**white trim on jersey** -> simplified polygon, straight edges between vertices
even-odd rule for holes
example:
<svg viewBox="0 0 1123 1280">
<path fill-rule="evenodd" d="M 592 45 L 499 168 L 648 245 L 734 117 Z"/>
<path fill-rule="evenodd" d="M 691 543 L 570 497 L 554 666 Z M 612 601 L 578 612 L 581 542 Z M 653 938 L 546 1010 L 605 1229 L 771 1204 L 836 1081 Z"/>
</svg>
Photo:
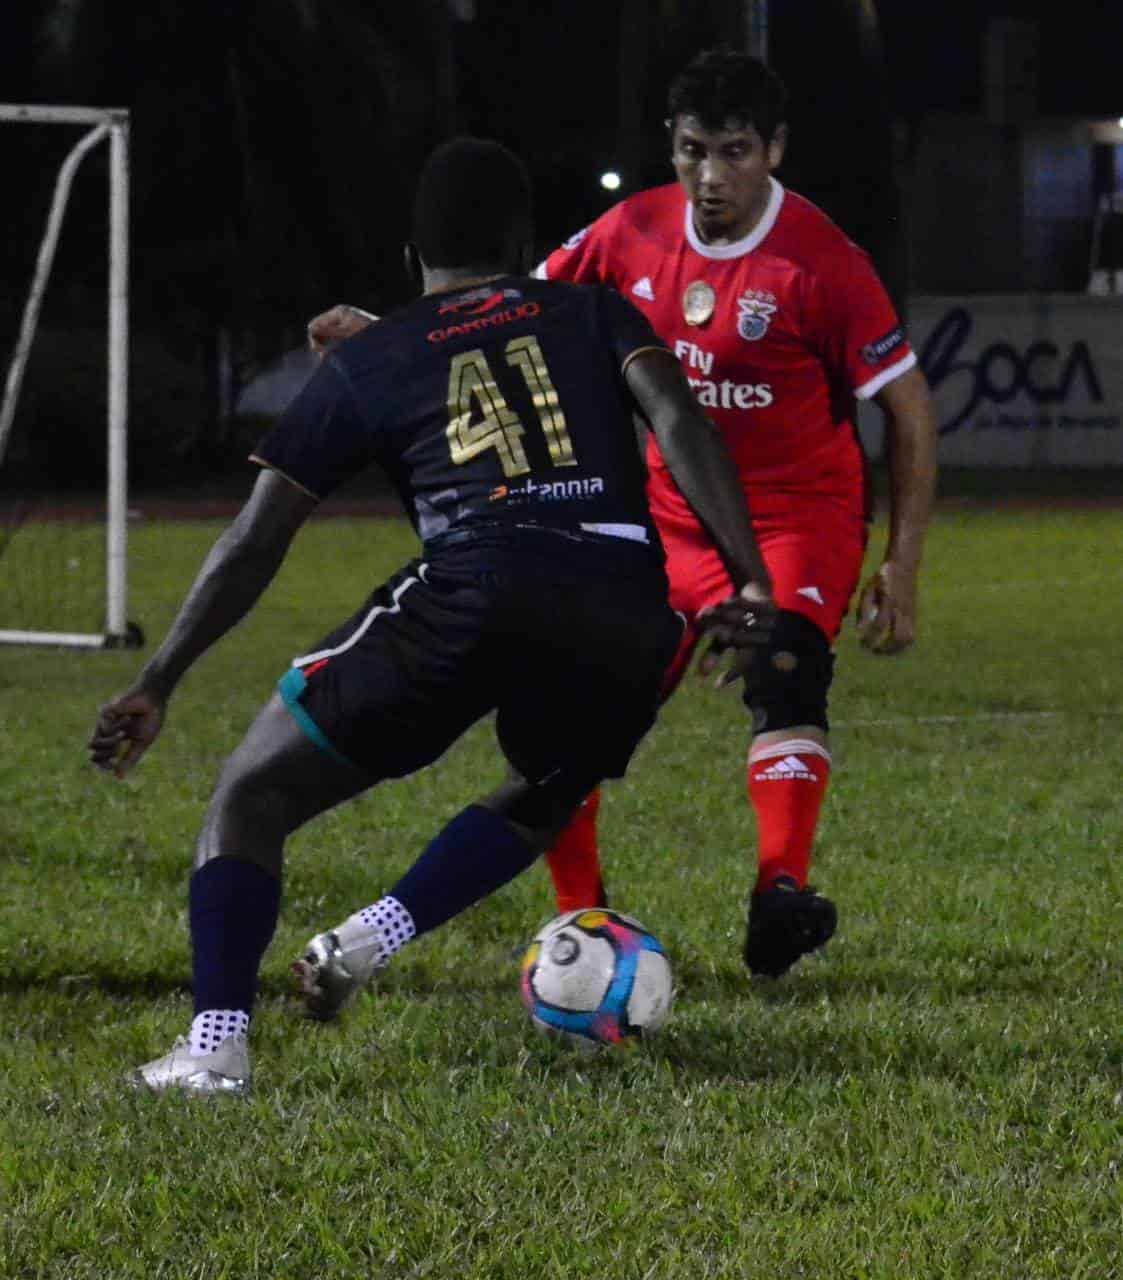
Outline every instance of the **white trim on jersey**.
<svg viewBox="0 0 1123 1280">
<path fill-rule="evenodd" d="M 591 522 L 581 523 L 580 528 L 586 531 L 647 544 L 648 540 L 647 532 L 643 526 L 630 523 L 614 522 Z"/>
<path fill-rule="evenodd" d="M 885 386 L 906 372 L 917 364 L 917 357 L 912 351 L 859 387 L 855 388 L 854 393 L 857 398 L 864 400 L 870 399 Z"/>
<path fill-rule="evenodd" d="M 530 273 L 533 278 L 545 280 L 549 280 L 547 269 L 547 260 L 543 259 Z"/>
<path fill-rule="evenodd" d="M 393 604 L 389 606 L 373 606 L 362 622 L 345 642 L 334 648 L 322 650 L 294 659 L 290 665 L 295 668 L 302 668 L 318 661 L 335 657 L 353 647 L 366 633 L 375 620 L 383 614 L 401 612 L 400 599 L 407 589 L 421 581 L 425 581 L 426 564 L 421 564 L 418 569 L 419 577 L 410 576 L 395 589 L 392 596 Z"/>
<path fill-rule="evenodd" d="M 727 260 L 743 256 L 758 247 L 771 231 L 778 217 L 786 193 L 780 183 L 769 177 L 770 193 L 768 203 L 761 218 L 749 234 L 734 243 L 718 246 L 708 245 L 701 241 L 694 226 L 693 206 L 690 201 L 686 201 L 684 229 L 686 238 L 691 248 L 702 257 L 715 260 Z"/>
</svg>

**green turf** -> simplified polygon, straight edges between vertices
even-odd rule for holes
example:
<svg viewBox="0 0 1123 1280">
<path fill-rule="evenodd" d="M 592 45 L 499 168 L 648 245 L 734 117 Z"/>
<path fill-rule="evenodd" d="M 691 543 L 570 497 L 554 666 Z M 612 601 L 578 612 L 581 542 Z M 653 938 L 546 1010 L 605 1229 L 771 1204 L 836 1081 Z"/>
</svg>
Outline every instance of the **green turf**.
<svg viewBox="0 0 1123 1280">
<path fill-rule="evenodd" d="M 772 986 L 749 985 L 738 960 L 751 850 L 743 791 L 744 720 L 737 697 L 689 680 L 641 751 L 630 778 L 607 791 L 602 828 L 613 900 L 659 933 L 675 965 L 679 1000 L 664 1035 L 639 1051 L 589 1059 L 559 1050 L 529 1029 L 516 996 L 516 950 L 553 911 L 540 868 L 398 958 L 379 991 L 337 1028 L 299 1022 L 287 998 L 286 963 L 307 936 L 380 894 L 443 821 L 500 773 L 486 724 L 433 769 L 328 817 L 292 841 L 282 928 L 267 959 L 255 1036 L 255 1094 L 248 1100 L 134 1096 L 118 1078 L 183 1032 L 190 1012 L 184 906 L 189 848 L 216 769 L 283 667 L 412 549 L 400 524 L 326 521 L 309 526 L 259 612 L 198 666 L 175 700 L 164 738 L 129 781 L 114 784 L 85 766 L 83 747 L 97 704 L 126 683 L 138 656 L 0 649 L 0 1011 L 0 1277 L 180 1277 L 685 1278 L 1121 1277 L 1123 1093 L 1119 759 L 1123 758 L 1119 610 L 1123 534 L 1117 512 L 965 513 L 935 523 L 919 647 L 904 659 L 874 659 L 843 638 L 834 702 L 836 771 L 817 858 L 817 881 L 840 905 L 840 933 L 825 952 Z M 149 524 L 133 530 L 133 609 L 153 637 L 165 624 L 217 527 Z"/>
</svg>

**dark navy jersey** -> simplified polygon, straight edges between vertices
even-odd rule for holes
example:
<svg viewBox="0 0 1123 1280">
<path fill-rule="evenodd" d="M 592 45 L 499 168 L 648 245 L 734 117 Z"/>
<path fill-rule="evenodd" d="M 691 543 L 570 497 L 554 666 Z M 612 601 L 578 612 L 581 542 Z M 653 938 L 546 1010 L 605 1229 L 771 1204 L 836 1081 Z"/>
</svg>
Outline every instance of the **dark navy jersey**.
<svg viewBox="0 0 1123 1280">
<path fill-rule="evenodd" d="M 664 347 L 640 312 L 609 288 L 505 277 L 471 289 L 425 296 L 386 317 L 333 351 L 255 451 L 254 460 L 278 471 L 319 499 L 374 462 L 393 481 L 423 541 L 477 526 L 532 525 L 621 536 L 658 545 L 651 528 L 624 369 L 637 352 Z"/>
</svg>

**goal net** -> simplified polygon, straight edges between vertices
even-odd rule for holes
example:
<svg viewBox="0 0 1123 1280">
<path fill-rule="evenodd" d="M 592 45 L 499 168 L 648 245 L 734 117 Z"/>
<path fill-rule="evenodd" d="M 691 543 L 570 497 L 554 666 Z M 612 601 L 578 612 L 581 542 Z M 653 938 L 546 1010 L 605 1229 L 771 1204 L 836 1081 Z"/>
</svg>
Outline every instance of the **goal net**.
<svg viewBox="0 0 1123 1280">
<path fill-rule="evenodd" d="M 128 174 L 129 115 L 122 109 L 0 104 L 0 163 L 24 197 L 6 219 L 11 228 L 0 264 L 6 284 L 23 268 L 31 278 L 26 293 L 9 288 L 0 309 L 0 343 L 9 351 L 0 416 L 0 643 L 106 648 L 140 644 L 140 629 L 127 621 L 127 594 Z M 85 268 L 78 283 L 64 267 L 62 282 L 49 289 L 69 205 L 79 205 L 77 253 Z M 109 250 L 104 256 L 87 248 L 88 234 L 104 225 Z M 76 201 L 71 199 L 80 169 L 87 172 Z M 99 168 L 108 172 L 108 198 L 96 172 Z"/>
</svg>

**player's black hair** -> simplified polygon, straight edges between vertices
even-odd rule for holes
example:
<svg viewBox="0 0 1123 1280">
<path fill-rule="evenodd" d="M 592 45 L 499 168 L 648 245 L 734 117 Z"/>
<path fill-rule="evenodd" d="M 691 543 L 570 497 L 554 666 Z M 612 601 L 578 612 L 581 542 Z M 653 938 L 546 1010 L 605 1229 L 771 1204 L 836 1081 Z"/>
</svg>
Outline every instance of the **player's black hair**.
<svg viewBox="0 0 1123 1280">
<path fill-rule="evenodd" d="M 511 267 L 511 253 L 521 239 L 529 240 L 531 232 L 531 187 L 523 161 L 502 145 L 491 140 L 461 136 L 439 146 L 430 154 L 419 179 L 414 205 L 413 240 L 426 266 L 433 268 L 457 268 L 487 266 Z"/>
<path fill-rule="evenodd" d="M 771 140 L 778 126 L 785 121 L 787 90 L 779 77 L 760 59 L 734 50 L 719 48 L 700 52 L 672 81 L 668 96 L 668 122 L 672 128 L 678 117 L 684 115 L 696 116 L 707 130 L 720 131 L 730 119 L 754 126 L 765 143 Z"/>
</svg>

